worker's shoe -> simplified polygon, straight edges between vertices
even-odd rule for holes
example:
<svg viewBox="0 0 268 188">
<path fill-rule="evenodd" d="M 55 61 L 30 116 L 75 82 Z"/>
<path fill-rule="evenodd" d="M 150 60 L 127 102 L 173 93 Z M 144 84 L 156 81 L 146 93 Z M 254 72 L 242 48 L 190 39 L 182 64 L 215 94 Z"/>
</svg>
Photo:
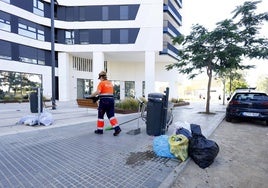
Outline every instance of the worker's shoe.
<svg viewBox="0 0 268 188">
<path fill-rule="evenodd" d="M 96 135 L 97 134 L 103 134 L 103 130 L 98 129 L 94 131 Z"/>
<path fill-rule="evenodd" d="M 118 126 L 117 126 L 113 129 L 116 131 L 112 134 L 115 136 L 119 135 L 120 131 L 121 133 L 121 128 Z"/>
</svg>

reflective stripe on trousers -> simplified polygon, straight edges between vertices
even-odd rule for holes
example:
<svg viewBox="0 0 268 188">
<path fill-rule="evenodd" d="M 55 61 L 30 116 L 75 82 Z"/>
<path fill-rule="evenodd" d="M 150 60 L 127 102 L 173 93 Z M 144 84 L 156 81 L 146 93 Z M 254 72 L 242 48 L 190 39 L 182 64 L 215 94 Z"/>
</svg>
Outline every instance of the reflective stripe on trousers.
<svg viewBox="0 0 268 188">
<path fill-rule="evenodd" d="M 114 115 L 114 98 L 110 97 L 104 98 L 106 97 L 102 98 L 101 98 L 99 102 L 98 112 L 98 116 L 97 127 L 99 129 L 103 129 L 104 125 L 104 118 L 105 112 L 107 116 L 113 128 L 114 127 L 118 125 L 118 123 L 117 119 Z"/>
</svg>

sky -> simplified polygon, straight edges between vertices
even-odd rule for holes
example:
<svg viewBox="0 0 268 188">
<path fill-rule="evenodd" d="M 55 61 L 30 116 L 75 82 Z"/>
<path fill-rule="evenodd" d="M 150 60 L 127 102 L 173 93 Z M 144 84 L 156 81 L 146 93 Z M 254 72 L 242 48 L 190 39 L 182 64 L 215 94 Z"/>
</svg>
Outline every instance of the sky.
<svg viewBox="0 0 268 188">
<path fill-rule="evenodd" d="M 216 23 L 223 20 L 227 18 L 231 18 L 233 14 L 231 12 L 238 6 L 243 4 L 247 0 L 188 0 L 183 0 L 182 18 L 183 18 L 181 31 L 185 35 L 189 35 L 192 25 L 197 24 L 197 23 L 203 26 L 209 30 L 213 30 L 216 26 Z M 260 60 L 246 60 L 250 64 L 256 64 L 257 66 L 256 68 L 249 71 L 247 71 L 247 80 L 250 86 L 256 86 L 257 76 L 255 75 L 264 75 L 268 76 L 268 60 L 264 61 Z M 268 12 L 268 0 L 262 0 L 262 3 L 259 4 L 257 10 L 261 12 Z M 268 23 L 266 23 L 262 31 L 263 35 L 268 38 Z"/>
</svg>

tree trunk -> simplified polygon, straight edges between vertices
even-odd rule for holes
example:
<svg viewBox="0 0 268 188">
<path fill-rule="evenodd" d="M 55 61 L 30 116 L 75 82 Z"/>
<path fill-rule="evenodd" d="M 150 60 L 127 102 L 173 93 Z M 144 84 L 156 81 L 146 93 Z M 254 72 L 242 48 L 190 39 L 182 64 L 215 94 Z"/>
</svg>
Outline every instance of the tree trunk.
<svg viewBox="0 0 268 188">
<path fill-rule="evenodd" d="M 225 94 L 226 90 L 225 79 L 223 79 L 222 83 L 223 81 L 223 98 L 222 96 L 223 100 L 222 102 L 224 102 L 221 104 L 225 105 Z"/>
<path fill-rule="evenodd" d="M 210 112 L 210 97 L 211 99 L 210 94 L 211 87 L 212 75 L 212 70 L 208 70 L 208 75 L 207 73 L 208 77 L 208 82 L 207 91 L 206 106 L 206 113 L 209 114 Z"/>
</svg>

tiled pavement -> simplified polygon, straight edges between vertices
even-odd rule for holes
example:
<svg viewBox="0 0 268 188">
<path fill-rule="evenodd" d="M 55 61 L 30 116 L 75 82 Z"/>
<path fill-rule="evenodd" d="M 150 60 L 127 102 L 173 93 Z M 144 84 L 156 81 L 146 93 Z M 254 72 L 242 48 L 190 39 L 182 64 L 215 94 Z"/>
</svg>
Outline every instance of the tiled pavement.
<svg viewBox="0 0 268 188">
<path fill-rule="evenodd" d="M 135 120 L 122 125 L 122 131 L 117 138 L 112 135 L 113 131 L 105 131 L 103 135 L 96 135 L 92 132 L 95 128 L 96 116 L 96 109 L 83 109 L 77 107 L 74 102 L 63 102 L 58 104 L 57 110 L 45 109 L 52 114 L 55 121 L 53 125 L 45 127 L 41 126 L 33 127 L 22 125 L 14 125 L 20 118 L 30 113 L 28 108 L 30 104 L 0 104 L 0 174 L 0 187 L 99 187 L 141 187 L 146 188 L 165 187 L 169 187 L 187 162 L 180 163 L 177 159 L 173 159 L 161 158 L 154 155 L 152 148 L 153 137 L 146 134 L 146 124 L 141 120 Z M 211 112 L 217 112 L 213 115 L 205 115 L 197 112 L 203 111 L 205 107 L 203 103 L 195 103 L 188 106 L 178 107 L 174 108 L 174 122 L 170 127 L 166 134 L 169 135 L 173 133 L 175 128 L 175 123 L 179 121 L 185 121 L 201 125 L 202 131 L 205 136 L 209 136 L 222 120 L 224 116 L 224 111 L 225 107 L 219 104 L 211 105 Z M 126 115 L 116 114 L 121 123 L 138 117 L 138 114 Z M 141 128 L 141 133 L 134 135 L 127 134 L 128 131 L 138 128 Z"/>
</svg>

